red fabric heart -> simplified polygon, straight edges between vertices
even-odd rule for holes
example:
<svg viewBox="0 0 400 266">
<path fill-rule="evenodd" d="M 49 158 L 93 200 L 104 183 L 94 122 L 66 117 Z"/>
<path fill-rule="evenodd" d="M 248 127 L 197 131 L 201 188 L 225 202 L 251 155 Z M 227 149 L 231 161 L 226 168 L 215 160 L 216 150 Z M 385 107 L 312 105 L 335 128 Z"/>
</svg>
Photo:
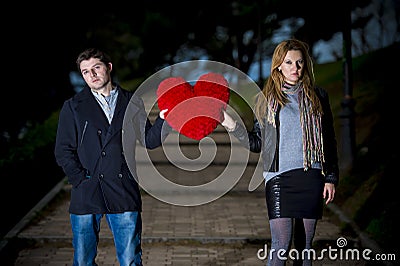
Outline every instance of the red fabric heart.
<svg viewBox="0 0 400 266">
<path fill-rule="evenodd" d="M 165 118 L 172 128 L 184 135 L 195 140 L 199 140 L 208 135 L 214 130 L 223 119 L 222 108 L 226 110 L 230 92 L 227 80 L 221 74 L 211 73 L 203 74 L 193 86 L 181 77 L 173 77 L 163 80 L 159 85 L 157 90 L 158 106 L 160 110 L 169 109 L 165 114 Z"/>
</svg>

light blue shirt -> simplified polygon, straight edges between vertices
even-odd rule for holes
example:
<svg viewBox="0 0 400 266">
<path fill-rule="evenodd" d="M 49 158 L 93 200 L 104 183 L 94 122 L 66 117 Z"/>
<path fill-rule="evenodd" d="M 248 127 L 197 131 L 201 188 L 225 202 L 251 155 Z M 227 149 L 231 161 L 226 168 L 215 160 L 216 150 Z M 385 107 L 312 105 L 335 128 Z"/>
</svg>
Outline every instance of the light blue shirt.
<svg viewBox="0 0 400 266">
<path fill-rule="evenodd" d="M 117 89 L 113 89 L 110 93 L 110 95 L 109 96 L 105 96 L 93 90 L 91 90 L 97 101 L 100 105 L 104 112 L 110 124 L 111 124 L 115 109 L 118 96 L 118 91 Z"/>
</svg>

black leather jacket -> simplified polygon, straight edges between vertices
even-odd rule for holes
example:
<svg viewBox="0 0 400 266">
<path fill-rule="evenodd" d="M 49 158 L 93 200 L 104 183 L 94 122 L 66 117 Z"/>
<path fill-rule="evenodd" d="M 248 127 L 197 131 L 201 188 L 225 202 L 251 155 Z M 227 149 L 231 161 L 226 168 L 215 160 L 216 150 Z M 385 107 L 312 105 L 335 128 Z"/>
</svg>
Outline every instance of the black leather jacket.
<svg viewBox="0 0 400 266">
<path fill-rule="evenodd" d="M 246 147 L 253 152 L 262 152 L 263 166 L 264 171 L 274 172 L 278 171 L 279 161 L 278 155 L 279 139 L 279 116 L 280 108 L 278 108 L 276 118 L 276 128 L 265 121 L 264 126 L 261 126 L 259 122 L 255 120 L 252 131 L 248 132 L 245 126 L 240 123 L 236 123 L 236 127 L 231 133 Z M 333 125 L 333 116 L 330 106 L 328 94 L 324 89 L 317 87 L 316 90 L 322 105 L 324 114 L 322 118 L 322 124 L 323 142 L 325 162 L 322 162 L 323 173 L 324 173 L 326 183 L 332 183 L 337 185 L 339 180 L 339 174 L 337 150 L 337 143 Z"/>
</svg>

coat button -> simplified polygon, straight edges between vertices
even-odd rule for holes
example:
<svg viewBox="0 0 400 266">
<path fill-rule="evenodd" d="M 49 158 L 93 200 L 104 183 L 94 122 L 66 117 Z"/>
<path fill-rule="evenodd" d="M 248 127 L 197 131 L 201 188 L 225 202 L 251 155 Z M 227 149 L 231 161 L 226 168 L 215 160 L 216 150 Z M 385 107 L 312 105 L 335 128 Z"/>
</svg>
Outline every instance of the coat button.
<svg viewBox="0 0 400 266">
<path fill-rule="evenodd" d="M 104 151 L 102 151 L 101 154 L 103 157 L 106 156 L 106 152 Z"/>
<path fill-rule="evenodd" d="M 97 132 L 98 135 L 101 135 L 102 133 L 103 132 L 99 129 Z"/>
<path fill-rule="evenodd" d="M 120 172 L 118 175 L 119 178 L 122 178 L 123 176 Z"/>
<path fill-rule="evenodd" d="M 101 173 L 99 176 L 100 179 L 103 179 L 104 177 L 103 173 L 102 175 Z"/>
</svg>

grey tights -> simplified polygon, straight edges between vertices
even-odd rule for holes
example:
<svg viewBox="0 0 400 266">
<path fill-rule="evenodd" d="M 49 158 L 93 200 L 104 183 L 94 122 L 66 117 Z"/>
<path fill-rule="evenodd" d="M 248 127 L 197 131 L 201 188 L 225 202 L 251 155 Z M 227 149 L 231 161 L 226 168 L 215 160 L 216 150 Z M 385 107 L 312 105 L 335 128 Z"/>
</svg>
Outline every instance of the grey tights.
<svg viewBox="0 0 400 266">
<path fill-rule="evenodd" d="M 278 218 L 269 220 L 272 240 L 271 241 L 271 246 L 270 253 L 268 257 L 267 266 L 276 266 L 280 265 L 284 266 L 286 263 L 286 259 L 279 259 L 283 257 L 288 257 L 288 251 L 293 237 L 295 248 L 301 256 L 303 249 L 311 249 L 311 247 L 316 227 L 317 219 L 304 219 L 282 218 Z M 311 260 L 306 256 L 303 260 L 295 260 L 293 265 L 311 266 Z M 293 228 L 293 223 L 294 225 L 294 231 Z"/>
</svg>

